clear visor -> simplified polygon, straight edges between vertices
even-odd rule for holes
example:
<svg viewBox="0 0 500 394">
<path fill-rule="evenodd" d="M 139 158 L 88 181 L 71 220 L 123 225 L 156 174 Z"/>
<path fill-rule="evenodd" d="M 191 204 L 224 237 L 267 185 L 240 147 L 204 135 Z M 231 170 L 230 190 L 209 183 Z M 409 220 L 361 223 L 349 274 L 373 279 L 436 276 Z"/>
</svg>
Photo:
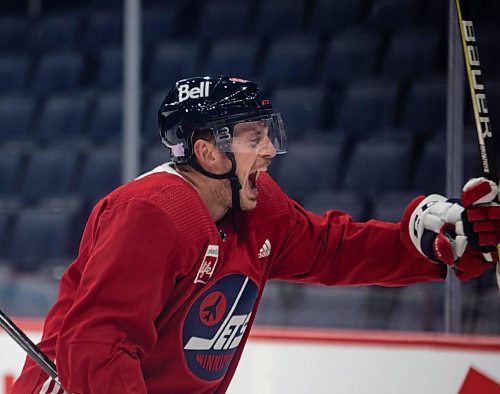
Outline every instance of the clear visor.
<svg viewBox="0 0 500 394">
<path fill-rule="evenodd" d="M 255 152 L 259 154 L 266 154 L 270 155 L 286 153 L 287 149 L 284 125 L 281 114 L 275 113 L 270 115 L 246 120 L 233 123 L 219 125 L 215 127 L 214 132 L 217 144 L 222 151 L 229 152 Z"/>
</svg>

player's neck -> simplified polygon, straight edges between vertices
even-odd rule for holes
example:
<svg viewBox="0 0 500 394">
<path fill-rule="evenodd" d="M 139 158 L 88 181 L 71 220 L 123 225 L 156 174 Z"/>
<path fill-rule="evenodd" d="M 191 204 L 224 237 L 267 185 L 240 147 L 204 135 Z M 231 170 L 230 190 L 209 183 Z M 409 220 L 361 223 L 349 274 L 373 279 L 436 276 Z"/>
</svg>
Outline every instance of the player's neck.
<svg viewBox="0 0 500 394">
<path fill-rule="evenodd" d="M 195 171 L 179 171 L 189 184 L 196 190 L 207 209 L 213 221 L 217 222 L 223 218 L 229 209 L 230 196 L 225 189 L 224 181 L 209 178 Z"/>
</svg>

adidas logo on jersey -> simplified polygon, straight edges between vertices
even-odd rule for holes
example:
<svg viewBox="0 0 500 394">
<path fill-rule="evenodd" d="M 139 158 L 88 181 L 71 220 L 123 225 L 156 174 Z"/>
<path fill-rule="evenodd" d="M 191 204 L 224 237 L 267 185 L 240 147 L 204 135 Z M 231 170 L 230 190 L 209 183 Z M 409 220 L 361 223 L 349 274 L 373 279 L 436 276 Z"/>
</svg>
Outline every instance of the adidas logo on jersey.
<svg viewBox="0 0 500 394">
<path fill-rule="evenodd" d="M 259 251 L 258 258 L 262 258 L 267 257 L 270 255 L 271 251 L 271 244 L 269 240 L 267 238 L 263 245 L 260 249 Z"/>
<path fill-rule="evenodd" d="M 190 84 L 185 84 L 178 86 L 179 98 L 179 102 L 182 102 L 188 99 L 193 99 L 197 98 L 208 97 L 209 93 L 209 89 L 210 81 L 205 81 L 201 82 L 199 87 L 193 87 L 190 89 Z"/>
</svg>

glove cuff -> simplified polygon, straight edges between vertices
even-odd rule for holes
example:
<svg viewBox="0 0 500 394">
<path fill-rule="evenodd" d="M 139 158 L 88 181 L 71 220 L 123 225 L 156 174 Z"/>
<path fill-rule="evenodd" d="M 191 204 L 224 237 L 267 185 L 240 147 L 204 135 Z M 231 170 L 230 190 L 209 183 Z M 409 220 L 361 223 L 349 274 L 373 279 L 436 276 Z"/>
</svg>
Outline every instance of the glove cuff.
<svg viewBox="0 0 500 394">
<path fill-rule="evenodd" d="M 458 204 L 440 195 L 434 194 L 426 197 L 420 196 L 414 199 L 405 210 L 402 218 L 401 227 L 401 238 L 404 244 L 413 254 L 417 255 L 424 256 L 436 263 L 445 263 L 449 265 L 454 265 L 455 261 L 460 258 L 463 254 L 467 245 L 467 239 L 463 233 L 461 221 L 461 215 L 463 208 Z"/>
</svg>

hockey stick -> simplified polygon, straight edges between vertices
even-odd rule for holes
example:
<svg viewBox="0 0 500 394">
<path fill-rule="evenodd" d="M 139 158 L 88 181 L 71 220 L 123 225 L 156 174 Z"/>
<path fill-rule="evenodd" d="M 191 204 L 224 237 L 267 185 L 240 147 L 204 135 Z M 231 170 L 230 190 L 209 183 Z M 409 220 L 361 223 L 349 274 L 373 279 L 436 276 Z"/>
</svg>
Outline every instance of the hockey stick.
<svg viewBox="0 0 500 394">
<path fill-rule="evenodd" d="M 456 6 L 466 69 L 473 109 L 480 152 L 483 174 L 486 177 L 498 183 L 498 174 L 495 167 L 495 144 L 489 116 L 481 69 L 473 23 L 466 2 L 461 7 L 460 0 L 456 0 Z M 497 244 L 497 250 L 500 257 L 500 244 Z M 497 272 L 500 272 L 500 265 L 497 265 Z"/>
<path fill-rule="evenodd" d="M 40 350 L 26 335 L 23 331 L 12 322 L 11 319 L 0 310 L 0 325 L 7 333 L 41 368 L 60 386 L 58 379 L 56 368 L 55 364 L 49 359 L 47 355 Z"/>
</svg>

